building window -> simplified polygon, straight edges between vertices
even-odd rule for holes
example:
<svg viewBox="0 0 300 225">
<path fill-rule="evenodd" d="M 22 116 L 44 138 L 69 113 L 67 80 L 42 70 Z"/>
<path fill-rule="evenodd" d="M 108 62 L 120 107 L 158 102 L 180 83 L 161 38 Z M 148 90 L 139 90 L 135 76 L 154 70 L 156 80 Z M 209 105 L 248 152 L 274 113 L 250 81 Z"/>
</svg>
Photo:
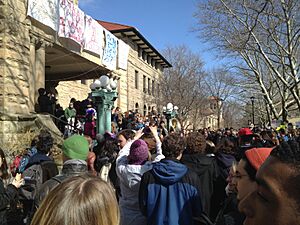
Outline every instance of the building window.
<svg viewBox="0 0 300 225">
<path fill-rule="evenodd" d="M 146 116 L 147 112 L 147 107 L 148 106 L 144 105 L 144 114 L 142 115 Z"/>
<path fill-rule="evenodd" d="M 150 64 L 151 64 L 151 57 L 149 56 L 147 56 L 147 63 Z"/>
<path fill-rule="evenodd" d="M 147 92 L 146 85 L 146 77 L 147 76 L 143 75 L 143 92 L 146 93 Z"/>
<path fill-rule="evenodd" d="M 142 53 L 142 58 L 145 62 L 147 59 L 147 54 L 144 50 Z"/>
<path fill-rule="evenodd" d="M 138 71 L 135 71 L 135 88 L 138 89 L 139 88 L 139 84 L 138 86 L 139 82 L 139 75 Z"/>
<path fill-rule="evenodd" d="M 160 85 L 158 83 L 157 88 L 157 96 L 159 99 L 160 95 Z"/>
<path fill-rule="evenodd" d="M 135 105 L 135 112 L 138 113 L 139 111 L 139 104 L 137 102 Z"/>
<path fill-rule="evenodd" d="M 155 65 L 155 60 L 153 59 L 151 59 L 151 66 L 154 67 Z"/>
<path fill-rule="evenodd" d="M 142 52 L 143 52 L 141 48 L 138 46 L 138 57 L 141 58 L 142 56 Z"/>
<path fill-rule="evenodd" d="M 148 80 L 148 94 L 151 95 L 151 81 L 149 77 Z"/>
<path fill-rule="evenodd" d="M 154 97 L 155 94 L 155 90 L 154 92 L 155 87 L 155 83 L 153 79 L 152 82 L 152 94 Z"/>
</svg>

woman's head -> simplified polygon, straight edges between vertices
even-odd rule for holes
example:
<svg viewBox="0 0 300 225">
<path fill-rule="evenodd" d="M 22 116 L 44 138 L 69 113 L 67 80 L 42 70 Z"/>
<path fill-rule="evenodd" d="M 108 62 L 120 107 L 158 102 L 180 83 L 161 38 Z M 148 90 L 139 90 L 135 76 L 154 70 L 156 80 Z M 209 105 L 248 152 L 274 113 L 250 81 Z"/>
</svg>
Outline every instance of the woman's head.
<svg viewBox="0 0 300 225">
<path fill-rule="evenodd" d="M 132 130 L 128 129 L 126 129 L 121 131 L 117 134 L 118 144 L 120 148 L 123 148 L 127 142 L 128 141 L 133 139 L 135 135 L 135 134 Z"/>
<path fill-rule="evenodd" d="M 6 160 L 4 152 L 0 147 L 0 176 L 3 180 L 4 179 L 8 178 L 8 169 Z"/>
<path fill-rule="evenodd" d="M 52 190 L 43 201 L 35 215 L 31 224 L 32 225 L 63 225 L 67 224 L 78 225 L 87 225 L 91 224 L 96 225 L 119 225 L 119 213 L 118 204 L 112 187 L 97 177 L 86 175 L 82 175 L 69 178 Z"/>
<path fill-rule="evenodd" d="M 45 130 L 41 130 L 39 136 L 38 134 L 38 139 L 36 145 L 38 151 L 47 155 L 53 146 L 53 142 L 54 140 L 49 131 Z"/>
</svg>

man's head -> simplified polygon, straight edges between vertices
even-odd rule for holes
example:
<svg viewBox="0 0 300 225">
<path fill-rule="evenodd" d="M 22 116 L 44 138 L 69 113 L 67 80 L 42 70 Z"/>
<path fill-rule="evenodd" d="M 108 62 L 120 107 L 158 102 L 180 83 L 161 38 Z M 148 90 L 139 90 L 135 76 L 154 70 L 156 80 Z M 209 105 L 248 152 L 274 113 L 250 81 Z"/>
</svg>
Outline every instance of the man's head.
<svg viewBox="0 0 300 225">
<path fill-rule="evenodd" d="M 185 141 L 183 137 L 180 134 L 176 133 L 172 133 L 164 138 L 162 144 L 162 150 L 163 154 L 166 158 L 177 159 L 181 160 L 180 159 L 185 148 Z"/>
<path fill-rule="evenodd" d="M 77 135 L 73 135 L 65 140 L 63 143 L 63 144 L 62 148 L 65 161 L 69 159 L 76 159 L 83 160 L 87 160 L 88 155 L 89 151 L 89 144 L 85 137 L 83 136 Z"/>
<path fill-rule="evenodd" d="M 194 133 L 190 133 L 186 138 L 186 148 L 185 152 L 189 154 L 203 153 L 204 155 L 206 148 L 206 140 L 204 136 L 201 133 L 197 132 L 192 132 Z"/>
<path fill-rule="evenodd" d="M 54 141 L 52 136 L 51 135 L 49 131 L 45 130 L 41 130 L 40 133 L 37 138 L 36 146 L 37 150 L 41 153 L 48 154 L 51 149 L 53 146 L 53 141 Z"/>
<path fill-rule="evenodd" d="M 284 142 L 273 150 L 271 154 L 258 171 L 256 175 L 257 189 L 240 202 L 239 209 L 247 216 L 245 224 L 283 225 L 299 224 L 300 218 L 300 151 L 298 142 L 290 141 L 292 142 Z"/>
</svg>

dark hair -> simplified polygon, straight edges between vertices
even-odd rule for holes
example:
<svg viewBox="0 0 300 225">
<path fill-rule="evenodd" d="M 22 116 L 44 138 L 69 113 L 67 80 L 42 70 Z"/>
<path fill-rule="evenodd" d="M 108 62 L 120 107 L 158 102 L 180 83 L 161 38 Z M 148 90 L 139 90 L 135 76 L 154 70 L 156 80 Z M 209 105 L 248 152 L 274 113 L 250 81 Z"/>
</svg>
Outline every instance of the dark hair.
<svg viewBox="0 0 300 225">
<path fill-rule="evenodd" d="M 275 157 L 281 161 L 282 162 L 288 164 L 293 167 L 296 168 L 300 173 L 300 152 L 299 143 L 296 141 L 290 140 L 292 141 L 284 142 L 274 148 L 271 153 L 271 156 Z"/>
<path fill-rule="evenodd" d="M 164 138 L 162 144 L 162 149 L 163 155 L 167 158 L 171 158 L 175 159 L 176 158 L 184 151 L 185 145 L 185 141 L 183 137 L 180 134 L 176 133 L 172 133 Z"/>
<path fill-rule="evenodd" d="M 201 133 L 197 132 L 191 132 L 186 138 L 186 148 L 185 153 L 192 154 L 201 153 L 205 153 L 206 145 L 206 140 L 204 136 Z"/>
<path fill-rule="evenodd" d="M 42 153 L 47 154 L 48 154 L 50 150 L 53 146 L 53 138 L 50 133 L 49 131 L 45 130 L 41 130 L 39 135 L 38 136 L 38 140 L 36 144 L 37 150 Z"/>
<path fill-rule="evenodd" d="M 0 177 L 3 179 L 7 179 L 8 177 L 8 169 L 6 160 L 4 152 L 0 147 L 0 156 L 2 159 L 2 164 L 0 168 Z"/>
<path fill-rule="evenodd" d="M 236 151 L 236 147 L 234 143 L 235 142 L 230 141 L 230 139 L 225 137 L 223 138 L 222 138 L 219 142 L 216 147 L 217 152 L 219 153 L 223 153 L 233 155 L 235 155 Z"/>
<path fill-rule="evenodd" d="M 44 88 L 40 88 L 39 87 L 38 92 L 41 97 L 42 94 L 43 96 L 46 90 Z"/>
<path fill-rule="evenodd" d="M 242 158 L 245 162 L 245 164 L 244 168 L 248 175 L 251 180 L 251 181 L 255 181 L 256 173 L 257 172 L 253 166 L 252 168 L 252 166 L 247 158 L 245 154 L 243 154 Z"/>
<path fill-rule="evenodd" d="M 102 141 L 101 145 L 97 145 L 93 150 L 96 156 L 96 159 L 94 163 L 95 169 L 99 173 L 102 167 L 102 166 L 113 162 L 116 158 L 116 156 L 119 150 L 118 143 L 116 139 L 112 138 L 108 138 L 103 142 Z"/>
<path fill-rule="evenodd" d="M 299 144 L 297 141 L 291 140 L 287 142 L 283 142 L 279 145 L 274 148 L 271 153 L 271 156 L 276 158 L 283 163 L 287 164 L 289 166 L 294 169 L 295 173 L 295 175 L 290 177 L 288 180 L 288 185 L 282 184 L 286 186 L 285 187 L 287 194 L 297 202 L 299 210 L 300 210 L 300 151 Z"/>
<path fill-rule="evenodd" d="M 135 135 L 134 131 L 133 131 L 130 129 L 124 129 L 126 130 L 122 130 L 116 135 L 118 136 L 122 135 L 126 140 L 131 139 L 133 139 Z"/>
<path fill-rule="evenodd" d="M 152 133 L 151 134 L 151 130 L 150 133 L 144 133 L 142 137 L 140 138 L 145 141 L 151 154 L 154 154 L 156 151 L 156 142 L 154 137 Z"/>
</svg>

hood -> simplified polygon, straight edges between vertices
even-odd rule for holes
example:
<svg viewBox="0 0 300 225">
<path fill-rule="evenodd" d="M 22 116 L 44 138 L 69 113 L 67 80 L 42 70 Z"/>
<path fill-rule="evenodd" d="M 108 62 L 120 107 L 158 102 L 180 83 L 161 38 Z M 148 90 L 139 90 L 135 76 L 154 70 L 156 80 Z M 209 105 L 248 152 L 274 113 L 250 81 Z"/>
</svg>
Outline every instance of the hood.
<svg viewBox="0 0 300 225">
<path fill-rule="evenodd" d="M 187 173 L 188 169 L 185 165 L 181 164 L 178 160 L 170 160 L 166 159 L 153 164 L 153 168 L 152 172 L 156 180 L 158 180 L 161 184 L 166 185 L 171 185 L 177 182 Z"/>
<path fill-rule="evenodd" d="M 211 170 L 211 168 L 213 168 L 215 164 L 215 157 L 211 157 L 203 154 L 184 154 L 181 160 L 182 162 L 194 171 L 199 175 L 205 174 L 206 172 Z"/>
<path fill-rule="evenodd" d="M 26 164 L 26 168 L 30 167 L 32 165 L 41 163 L 43 161 L 51 161 L 51 159 L 45 154 L 37 152 L 37 153 L 33 155 L 33 156 L 29 158 L 29 161 L 27 165 Z"/>
<path fill-rule="evenodd" d="M 232 166 L 233 161 L 235 161 L 235 157 L 233 155 L 222 153 L 218 154 L 217 157 L 218 161 L 223 167 L 228 168 Z"/>
</svg>

